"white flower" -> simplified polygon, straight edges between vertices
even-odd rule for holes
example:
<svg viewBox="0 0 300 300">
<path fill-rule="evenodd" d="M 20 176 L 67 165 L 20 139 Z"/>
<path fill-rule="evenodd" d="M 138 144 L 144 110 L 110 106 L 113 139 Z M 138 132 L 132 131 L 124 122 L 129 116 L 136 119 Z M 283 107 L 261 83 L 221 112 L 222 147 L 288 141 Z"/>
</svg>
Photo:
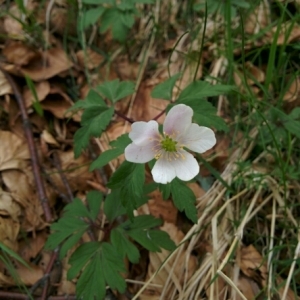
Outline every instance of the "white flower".
<svg viewBox="0 0 300 300">
<path fill-rule="evenodd" d="M 213 147 L 216 142 L 215 133 L 209 128 L 200 126 L 192 122 L 193 111 L 190 107 L 183 104 L 180 104 L 173 107 L 166 116 L 163 126 L 163 134 L 159 133 L 157 121 L 141 122 L 136 122 L 132 124 L 132 130 L 129 134 L 132 143 L 125 148 L 125 157 L 127 161 L 137 163 L 145 163 L 150 161 L 154 158 L 157 160 L 151 172 L 155 182 L 165 184 L 172 181 L 176 177 L 184 181 L 188 181 L 195 177 L 199 172 L 199 165 L 196 159 L 188 152 L 183 148 L 187 148 L 195 152 L 202 153 Z"/>
</svg>

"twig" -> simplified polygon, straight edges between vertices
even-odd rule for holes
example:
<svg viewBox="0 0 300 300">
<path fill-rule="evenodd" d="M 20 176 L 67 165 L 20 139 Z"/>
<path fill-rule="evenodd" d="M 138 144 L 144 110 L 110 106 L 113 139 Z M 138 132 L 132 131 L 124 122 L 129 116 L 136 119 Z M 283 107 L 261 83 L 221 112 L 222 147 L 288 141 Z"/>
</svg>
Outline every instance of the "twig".
<svg viewBox="0 0 300 300">
<path fill-rule="evenodd" d="M 45 189 L 41 175 L 40 169 L 37 152 L 32 132 L 31 128 L 31 124 L 29 120 L 25 105 L 21 94 L 14 80 L 10 74 L 0 66 L 0 69 L 3 73 L 7 80 L 11 86 L 13 91 L 20 110 L 24 128 L 26 138 L 28 145 L 31 158 L 31 162 L 35 181 L 37 188 L 38 195 L 44 212 L 46 221 L 49 222 L 52 220 L 52 216 L 48 200 L 46 194 Z"/>
<path fill-rule="evenodd" d="M 71 188 L 65 175 L 61 167 L 61 163 L 58 155 L 55 151 L 53 154 L 53 164 L 58 171 L 62 181 L 66 189 L 67 193 L 66 197 L 68 198 L 69 202 L 72 202 L 73 200 L 73 194 Z"/>
<path fill-rule="evenodd" d="M 135 122 L 133 119 L 126 116 L 116 110 L 115 109 L 114 113 L 125 120 L 132 124 L 133 123 Z"/>
</svg>

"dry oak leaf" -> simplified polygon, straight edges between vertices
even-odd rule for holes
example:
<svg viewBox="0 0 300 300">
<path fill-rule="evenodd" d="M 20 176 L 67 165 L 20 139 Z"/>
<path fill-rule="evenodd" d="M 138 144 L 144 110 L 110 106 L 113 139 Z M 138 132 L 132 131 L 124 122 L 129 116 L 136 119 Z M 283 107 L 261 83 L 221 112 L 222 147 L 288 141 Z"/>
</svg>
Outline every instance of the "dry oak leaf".
<svg viewBox="0 0 300 300">
<path fill-rule="evenodd" d="M 29 149 L 28 151 L 28 145 L 20 138 L 14 134 L 8 131 L 0 131 L 0 139 L 1 143 L 0 152 L 0 171 L 11 169 L 22 169 L 24 164 L 24 160 L 30 159 Z"/>
<path fill-rule="evenodd" d="M 247 277 L 241 274 L 238 279 L 237 286 L 242 293 L 248 300 L 256 299 L 258 299 L 254 297 L 260 293 L 260 289 L 257 283 L 250 278 Z M 242 298 L 237 294 L 235 299 L 238 300 L 242 300 Z"/>
<path fill-rule="evenodd" d="M 9 13 L 6 13 L 4 19 L 4 28 L 6 32 L 9 36 L 13 38 L 24 39 L 25 35 L 24 35 L 22 23 L 19 21 L 22 17 L 22 14 L 20 10 L 17 5 L 12 5 L 9 10 Z"/>
</svg>

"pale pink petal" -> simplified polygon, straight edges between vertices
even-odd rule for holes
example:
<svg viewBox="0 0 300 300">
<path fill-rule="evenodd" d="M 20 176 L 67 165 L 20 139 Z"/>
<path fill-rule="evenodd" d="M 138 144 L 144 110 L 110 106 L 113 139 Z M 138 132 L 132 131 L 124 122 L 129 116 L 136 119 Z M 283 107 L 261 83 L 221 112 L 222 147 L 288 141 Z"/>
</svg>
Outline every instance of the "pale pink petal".
<svg viewBox="0 0 300 300">
<path fill-rule="evenodd" d="M 197 161 L 193 156 L 193 155 L 184 150 L 180 151 L 180 155 L 184 158 L 182 160 L 182 158 L 175 160 L 172 161 L 172 164 L 175 170 L 176 176 L 180 179 L 184 181 L 188 181 L 192 179 L 198 174 L 200 169 L 199 165 Z"/>
<path fill-rule="evenodd" d="M 139 146 L 144 146 L 148 144 L 152 139 L 159 139 L 158 123 L 152 120 L 148 122 L 137 122 L 133 123 L 131 127 L 132 131 L 129 133 L 129 137 L 134 143 L 135 144 Z"/>
<path fill-rule="evenodd" d="M 176 175 L 175 170 L 173 165 L 173 161 L 169 161 L 165 159 L 161 158 L 157 160 L 151 172 L 153 177 L 153 179 L 155 182 L 165 184 L 172 181 L 175 177 Z"/>
<path fill-rule="evenodd" d="M 202 153 L 210 149 L 216 144 L 216 140 L 215 133 L 209 128 L 197 125 L 198 124 L 193 123 L 187 130 L 184 134 L 181 135 L 180 139 L 180 143 L 181 143 L 187 148 L 193 151 L 200 153 Z"/>
<path fill-rule="evenodd" d="M 169 135 L 173 135 L 171 134 L 177 135 L 185 132 L 186 129 L 190 126 L 192 121 L 193 111 L 190 107 L 183 104 L 180 104 L 175 106 L 168 112 L 163 125 L 163 131 Z"/>
<path fill-rule="evenodd" d="M 153 143 L 145 146 L 140 146 L 136 145 L 133 143 L 132 143 L 126 147 L 125 150 L 125 159 L 130 162 L 137 163 L 144 163 L 148 162 L 154 158 L 155 153 L 153 150 Z"/>
</svg>

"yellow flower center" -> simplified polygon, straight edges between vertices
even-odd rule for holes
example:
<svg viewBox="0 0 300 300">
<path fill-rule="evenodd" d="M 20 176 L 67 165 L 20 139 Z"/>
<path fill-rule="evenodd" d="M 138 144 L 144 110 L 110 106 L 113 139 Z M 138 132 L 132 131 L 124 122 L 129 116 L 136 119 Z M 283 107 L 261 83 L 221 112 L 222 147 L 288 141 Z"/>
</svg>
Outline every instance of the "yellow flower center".
<svg viewBox="0 0 300 300">
<path fill-rule="evenodd" d="M 176 146 L 177 142 L 172 139 L 172 138 L 167 135 L 166 135 L 162 141 L 161 139 L 161 146 L 165 151 L 170 152 L 176 152 L 177 150 Z"/>
</svg>

